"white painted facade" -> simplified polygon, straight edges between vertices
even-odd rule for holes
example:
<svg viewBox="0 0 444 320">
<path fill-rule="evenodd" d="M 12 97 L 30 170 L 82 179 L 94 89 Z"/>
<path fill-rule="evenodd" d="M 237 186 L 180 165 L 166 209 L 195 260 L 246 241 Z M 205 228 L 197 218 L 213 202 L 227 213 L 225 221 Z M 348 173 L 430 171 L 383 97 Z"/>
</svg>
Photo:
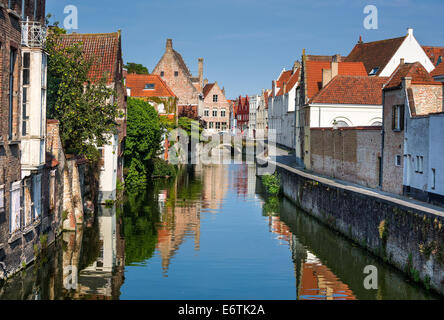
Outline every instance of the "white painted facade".
<svg viewBox="0 0 444 320">
<path fill-rule="evenodd" d="M 249 116 L 248 137 L 250 138 L 254 138 L 257 130 L 257 122 L 256 120 L 257 116 L 257 112 L 260 102 L 261 96 L 257 95 L 251 95 L 249 99 Z"/>
<path fill-rule="evenodd" d="M 403 182 L 404 186 L 410 187 L 420 191 L 425 194 L 429 193 L 444 196 L 444 141 L 442 138 L 442 129 L 444 126 L 444 114 L 434 114 L 422 117 L 411 118 L 409 108 L 406 108 L 406 119 L 404 149 L 404 173 Z"/>
<path fill-rule="evenodd" d="M 105 203 L 106 200 L 115 200 L 116 198 L 117 175 L 118 157 L 117 151 L 118 149 L 118 135 L 110 135 L 107 144 L 100 148 L 98 148 L 102 155 L 102 163 L 100 175 L 99 192 L 99 203 Z"/>
<path fill-rule="evenodd" d="M 381 77 L 390 77 L 399 65 L 401 59 L 405 59 L 405 63 L 409 63 L 420 62 L 425 68 L 429 72 L 433 71 L 435 67 L 430 59 L 427 55 L 424 50 L 416 39 L 413 34 L 413 29 L 409 28 L 408 30 L 408 34 L 404 41 L 390 60 L 379 75 Z"/>
<path fill-rule="evenodd" d="M 340 125 L 352 127 L 359 126 L 371 126 L 382 125 L 382 105 L 356 105 L 334 104 L 309 104 L 310 112 L 310 127 L 313 128 L 326 127 L 324 128 L 334 127 L 335 122 Z"/>
<path fill-rule="evenodd" d="M 44 168 L 45 162 L 46 111 L 47 62 L 47 56 L 42 49 L 22 47 L 22 58 L 23 60 L 21 94 L 22 99 L 21 108 L 21 123 L 20 127 L 21 135 L 21 156 L 22 178 L 30 176 L 32 171 L 38 171 Z"/>
<path fill-rule="evenodd" d="M 265 91 L 263 91 L 258 104 L 256 115 L 256 137 L 260 139 L 264 139 L 267 135 L 268 121 L 268 110 L 266 107 L 266 103 L 264 93 L 265 95 Z"/>
<path fill-rule="evenodd" d="M 268 117 L 269 130 L 275 130 L 276 134 L 275 137 L 276 141 L 272 141 L 291 149 L 295 149 L 295 123 L 296 117 L 295 113 L 296 97 L 296 89 L 298 85 L 297 82 L 286 94 L 273 97 L 272 95 L 269 99 Z"/>
</svg>

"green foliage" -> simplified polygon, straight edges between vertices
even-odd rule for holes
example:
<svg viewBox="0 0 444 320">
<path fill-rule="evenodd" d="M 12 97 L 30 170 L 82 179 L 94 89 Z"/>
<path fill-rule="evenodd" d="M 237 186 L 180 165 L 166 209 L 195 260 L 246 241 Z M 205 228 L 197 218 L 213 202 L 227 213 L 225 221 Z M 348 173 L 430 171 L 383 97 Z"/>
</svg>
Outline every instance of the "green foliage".
<svg viewBox="0 0 444 320">
<path fill-rule="evenodd" d="M 280 179 L 280 177 L 276 173 L 272 175 L 266 175 L 262 176 L 262 182 L 265 187 L 266 191 L 269 195 L 273 195 L 275 196 L 279 194 L 281 190 Z"/>
<path fill-rule="evenodd" d="M 274 196 L 267 198 L 263 206 L 263 215 L 266 216 L 274 216 L 279 214 L 280 210 L 280 200 L 278 197 Z"/>
<path fill-rule="evenodd" d="M 60 123 L 60 134 L 63 145 L 67 153 L 80 154 L 84 155 L 91 160 L 97 160 L 99 156 L 97 149 L 107 143 L 111 135 L 117 132 L 116 118 L 121 116 L 116 103 L 117 93 L 106 86 L 105 74 L 100 80 L 92 83 L 88 76 L 93 60 L 85 59 L 81 42 L 70 46 L 61 46 L 60 36 L 67 31 L 56 26 L 50 29 L 47 39 L 46 48 L 49 55 L 48 64 L 47 115 L 49 119 L 57 119 Z"/>
<path fill-rule="evenodd" d="M 130 75 L 132 73 L 139 74 L 149 74 L 149 72 L 147 68 L 141 64 L 140 64 L 129 62 L 125 67 Z"/>
<path fill-rule="evenodd" d="M 177 172 L 175 166 L 162 159 L 158 158 L 154 158 L 152 162 L 153 169 L 152 174 L 152 176 L 157 177 L 175 177 Z"/>
<path fill-rule="evenodd" d="M 141 186 L 146 183 L 151 160 L 155 158 L 161 148 L 162 132 L 159 117 L 155 109 L 147 102 L 143 100 L 134 98 L 129 98 L 127 104 L 127 133 L 125 153 L 125 160 L 128 170 L 128 174 L 126 178 L 126 183 L 129 188 L 136 188 Z"/>
</svg>

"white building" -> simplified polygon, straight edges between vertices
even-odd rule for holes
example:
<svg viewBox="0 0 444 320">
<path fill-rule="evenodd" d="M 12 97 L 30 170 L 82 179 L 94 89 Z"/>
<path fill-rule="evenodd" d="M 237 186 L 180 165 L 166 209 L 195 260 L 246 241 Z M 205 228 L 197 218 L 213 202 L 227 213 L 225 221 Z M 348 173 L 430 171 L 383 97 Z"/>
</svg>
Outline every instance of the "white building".
<svg viewBox="0 0 444 320">
<path fill-rule="evenodd" d="M 344 62 L 363 62 L 368 73 L 368 75 L 373 76 L 387 77 L 391 76 L 398 66 L 401 59 L 404 59 L 405 63 L 409 63 L 420 62 L 429 73 L 436 68 L 435 67 L 423 48 L 418 42 L 414 36 L 413 29 L 409 28 L 406 36 L 392 39 L 388 39 L 374 42 L 364 43 L 360 40 L 353 49 Z"/>
<path fill-rule="evenodd" d="M 256 137 L 257 125 L 256 121 L 258 108 L 261 102 L 261 96 L 259 95 L 251 95 L 250 98 L 249 116 L 248 137 L 250 138 L 254 138 Z"/>
<path fill-rule="evenodd" d="M 42 176 L 45 165 L 46 151 L 45 139 L 46 134 L 47 59 L 47 55 L 43 50 L 46 33 L 46 27 L 39 22 L 33 21 L 27 19 L 22 22 L 22 75 L 21 90 L 20 94 L 22 98 L 21 109 L 21 168 L 22 178 L 24 182 L 24 193 L 25 197 L 24 206 L 25 224 L 39 218 L 42 213 Z M 29 197 L 29 201 L 25 200 Z"/>
<path fill-rule="evenodd" d="M 256 138 L 263 139 L 268 136 L 268 98 L 271 93 L 271 90 L 262 90 L 261 98 L 260 98 L 257 109 L 256 116 Z"/>
<path fill-rule="evenodd" d="M 281 73 L 277 81 L 273 81 L 272 86 L 272 91 L 271 96 L 268 101 L 268 124 L 269 130 L 276 130 L 275 141 L 274 141 L 271 134 L 270 138 L 273 142 L 290 149 L 295 149 L 295 122 L 296 116 L 295 112 L 296 104 L 296 90 L 299 84 L 300 70 L 300 64 L 296 62 L 292 70 L 287 71 L 284 69 Z"/>
</svg>

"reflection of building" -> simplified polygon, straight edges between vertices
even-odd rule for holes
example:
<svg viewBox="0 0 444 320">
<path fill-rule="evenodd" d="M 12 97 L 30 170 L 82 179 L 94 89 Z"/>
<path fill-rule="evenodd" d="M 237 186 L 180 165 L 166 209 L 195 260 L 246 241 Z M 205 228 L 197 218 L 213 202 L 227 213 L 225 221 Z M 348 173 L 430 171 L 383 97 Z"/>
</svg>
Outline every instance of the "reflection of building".
<svg viewBox="0 0 444 320">
<path fill-rule="evenodd" d="M 76 294 L 77 298 L 86 297 L 90 299 L 114 299 L 118 298 L 120 286 L 123 282 L 124 252 L 124 243 L 123 239 L 120 235 L 120 226 L 119 229 L 119 236 L 117 233 L 118 230 L 116 222 L 116 207 L 108 208 L 101 206 L 99 209 L 99 215 L 98 219 L 100 248 L 99 255 L 95 261 L 86 268 L 80 271 L 78 281 L 78 288 Z M 121 272 L 116 274 L 116 266 Z"/>
<path fill-rule="evenodd" d="M 214 166 L 204 166 L 202 173 L 203 188 L 202 193 L 202 207 L 205 209 L 218 209 L 221 207 L 221 203 L 225 197 L 227 192 L 228 186 L 228 167 L 223 165 L 216 165 Z"/>
<path fill-rule="evenodd" d="M 248 196 L 255 196 L 256 192 L 256 166 L 251 164 L 243 164 L 236 166 L 236 172 L 233 176 L 234 180 L 234 187 L 237 192 L 237 195 L 245 197 Z"/>
</svg>

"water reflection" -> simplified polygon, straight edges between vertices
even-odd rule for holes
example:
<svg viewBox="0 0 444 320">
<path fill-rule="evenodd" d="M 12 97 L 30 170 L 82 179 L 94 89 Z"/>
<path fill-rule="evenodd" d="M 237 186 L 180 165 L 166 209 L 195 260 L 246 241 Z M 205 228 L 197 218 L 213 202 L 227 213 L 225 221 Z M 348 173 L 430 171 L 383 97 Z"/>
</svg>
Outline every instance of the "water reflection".
<svg viewBox="0 0 444 320">
<path fill-rule="evenodd" d="M 296 299 L 319 300 L 384 299 L 430 299 L 436 296 L 410 283 L 399 273 L 322 225 L 284 199 L 265 196 L 260 180 L 256 178 L 256 167 L 251 165 L 218 165 L 183 168 L 176 179 L 152 181 L 146 190 L 128 196 L 122 207 L 101 207 L 96 218 L 76 233 L 64 233 L 62 238 L 43 253 L 33 266 L 0 286 L 0 299 L 238 299 Z M 379 290 L 365 290 L 363 283 L 365 276 L 363 270 L 368 264 L 378 267 Z"/>
</svg>

